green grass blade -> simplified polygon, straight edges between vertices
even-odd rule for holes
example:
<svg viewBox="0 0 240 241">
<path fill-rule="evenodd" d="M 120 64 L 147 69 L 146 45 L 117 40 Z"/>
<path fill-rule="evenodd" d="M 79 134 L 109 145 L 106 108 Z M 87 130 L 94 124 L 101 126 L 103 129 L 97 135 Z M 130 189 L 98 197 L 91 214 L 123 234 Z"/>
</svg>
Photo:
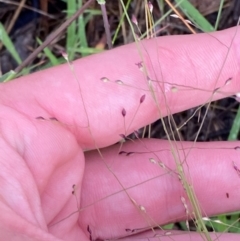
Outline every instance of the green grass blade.
<svg viewBox="0 0 240 241">
<path fill-rule="evenodd" d="M 221 0 L 218 11 L 217 19 L 216 20 L 214 29 L 215 31 L 219 28 L 218 27 L 220 20 L 223 7 L 224 3 L 224 0 Z"/>
<path fill-rule="evenodd" d="M 162 228 L 165 230 L 172 230 L 174 227 L 174 223 L 169 223 L 171 224 L 164 225 Z"/>
<path fill-rule="evenodd" d="M 228 140 L 236 140 L 238 139 L 238 135 L 240 130 L 240 104 L 237 112 L 237 113 L 233 122 L 233 124 L 231 128 L 230 133 L 228 137 Z"/>
<path fill-rule="evenodd" d="M 214 228 L 212 229 L 216 232 L 227 233 L 225 232 L 232 233 L 240 233 L 240 227 L 239 216 L 239 212 L 234 212 L 236 213 L 226 214 L 220 215 L 216 217 L 212 217 L 211 220 L 205 220 L 206 225 L 210 228 Z"/>
<path fill-rule="evenodd" d="M 209 32 L 214 31 L 214 28 L 206 19 L 189 1 L 185 0 L 186 1 L 182 1 L 181 5 L 180 3 L 179 6 L 180 8 L 188 18 L 191 21 L 200 29 L 204 32 Z M 175 0 L 176 3 L 178 3 L 181 1 L 179 0 Z"/>
<path fill-rule="evenodd" d="M 87 10 L 83 13 L 87 13 L 86 14 L 84 18 L 85 28 L 86 26 L 86 24 L 95 16 L 102 15 L 102 12 L 99 10 Z"/>
<path fill-rule="evenodd" d="M 83 55 L 89 55 L 99 53 L 105 51 L 103 50 L 94 48 L 78 47 L 80 48 L 75 48 L 75 52 L 77 53 L 81 53 Z"/>
<path fill-rule="evenodd" d="M 85 22 L 83 16 L 84 15 L 80 15 L 78 19 L 78 37 L 80 41 L 80 44 L 82 48 L 88 48 L 88 44 L 86 35 Z M 79 8 L 82 7 L 82 0 L 79 0 L 79 6 L 78 6 Z M 85 56 L 88 55 L 84 53 L 81 55 Z"/>
<path fill-rule="evenodd" d="M 60 63 L 58 59 L 56 57 L 48 47 L 45 47 L 47 48 L 43 48 L 45 49 L 43 50 L 45 54 L 48 58 L 50 61 L 53 67 L 54 66 L 59 65 Z M 37 37 L 37 41 L 41 46 L 42 42 L 39 38 L 38 39 Z"/>
<path fill-rule="evenodd" d="M 10 71 L 6 73 L 0 77 L 0 82 L 6 82 L 12 79 L 16 76 L 16 72 L 12 70 L 10 70 Z"/>
<path fill-rule="evenodd" d="M 40 68 L 38 65 L 38 70 L 44 70 L 49 68 L 52 67 L 52 63 L 51 62 L 47 62 L 46 64 L 40 66 Z M 59 64 L 63 64 L 67 62 L 66 61 L 63 57 L 59 57 L 58 60 Z"/>
<path fill-rule="evenodd" d="M 0 25 L 0 40 L 5 47 L 7 49 L 14 59 L 18 64 L 21 64 L 22 61 L 17 51 L 16 50 L 14 45 L 6 31 L 3 25 L 2 24 L 1 22 Z"/>
<path fill-rule="evenodd" d="M 75 52 L 74 54 L 73 48 L 75 45 L 77 41 L 76 23 L 76 21 L 73 21 L 69 27 L 67 29 L 67 36 L 66 47 L 69 60 L 73 60 L 74 56 Z M 76 0 L 68 0 L 67 3 L 67 18 L 70 18 L 73 14 L 73 13 L 77 11 L 77 7 Z"/>
<path fill-rule="evenodd" d="M 240 215 L 239 217 L 239 211 L 238 213 L 232 214 L 229 218 L 229 222 L 231 225 L 230 229 L 229 227 L 229 232 L 234 233 L 240 233 L 240 224 L 239 219 Z M 233 223 L 234 225 L 231 224 Z"/>
<path fill-rule="evenodd" d="M 214 229 L 215 232 L 226 232 L 227 224 L 228 226 L 229 222 L 227 219 L 226 215 L 219 215 L 217 218 L 218 221 L 221 221 L 219 222 L 212 222 L 211 225 Z"/>
</svg>

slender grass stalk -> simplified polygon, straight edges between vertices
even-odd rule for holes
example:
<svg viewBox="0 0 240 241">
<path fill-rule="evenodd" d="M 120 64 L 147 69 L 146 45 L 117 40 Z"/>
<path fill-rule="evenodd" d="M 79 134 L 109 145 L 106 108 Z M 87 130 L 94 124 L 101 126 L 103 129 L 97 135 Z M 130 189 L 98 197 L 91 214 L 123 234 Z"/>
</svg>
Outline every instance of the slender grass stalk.
<svg viewBox="0 0 240 241">
<path fill-rule="evenodd" d="M 162 17 L 154 22 L 153 28 L 154 28 L 158 25 L 162 23 L 161 22 L 169 16 L 173 11 L 171 8 L 165 13 L 164 13 Z M 147 31 L 144 31 L 146 32 L 142 34 L 140 38 L 141 39 L 145 38 L 147 35 Z M 180 0 L 179 3 L 178 3 L 174 6 L 175 8 L 176 9 L 182 1 L 183 1 L 185 0 Z"/>
<path fill-rule="evenodd" d="M 102 13 L 104 25 L 107 41 L 108 47 L 110 49 L 112 49 L 113 46 L 112 45 L 111 35 L 110 30 L 110 26 L 108 20 L 106 8 L 106 1 L 104 0 L 97 0 L 100 5 Z"/>
<path fill-rule="evenodd" d="M 165 124 L 162 117 L 161 110 L 161 109 L 157 100 L 155 91 L 152 86 L 153 85 L 149 84 L 149 89 L 152 94 L 152 96 L 157 107 L 158 108 L 159 116 L 162 122 L 167 138 L 169 142 L 171 151 L 176 164 L 177 170 L 184 188 L 185 189 L 191 204 L 192 204 L 193 209 L 194 217 L 196 221 L 197 228 L 199 231 L 200 235 L 202 235 L 209 241 L 211 240 L 210 234 L 209 234 L 204 222 L 203 223 L 202 217 L 201 210 L 199 206 L 197 198 L 193 189 L 190 183 L 189 184 L 185 175 L 184 170 L 182 166 L 182 162 L 179 158 L 178 150 L 177 150 L 175 146 L 172 142 L 171 140 Z M 133 30 L 131 22 L 129 18 L 126 13 L 126 16 L 128 20 L 129 24 Z M 122 4 L 123 8 L 125 12 L 126 12 L 126 7 L 125 9 L 123 2 Z M 140 51 L 140 55 L 142 60 L 145 61 L 142 57 L 141 50 Z M 138 47 L 136 48 L 139 48 L 139 43 L 136 41 Z M 145 73 L 147 77 L 147 71 L 145 68 Z"/>
<path fill-rule="evenodd" d="M 124 20 L 126 14 L 124 11 L 121 17 L 117 28 L 113 37 L 112 44 L 114 44 L 116 40 L 118 34 Z M 128 0 L 127 4 L 126 5 L 125 7 L 128 11 L 129 5 L 130 7 L 131 0 Z"/>
<path fill-rule="evenodd" d="M 195 33 L 196 33 L 195 31 L 190 25 L 182 16 L 179 12 L 169 0 L 165 0 L 165 1 L 169 6 L 177 15 L 182 21 L 190 31 L 190 32 Z M 181 2 L 183 3 L 179 4 L 180 9 L 182 7 L 180 6 L 188 1 L 183 1 Z M 178 3 L 179 0 L 175 1 Z"/>
</svg>

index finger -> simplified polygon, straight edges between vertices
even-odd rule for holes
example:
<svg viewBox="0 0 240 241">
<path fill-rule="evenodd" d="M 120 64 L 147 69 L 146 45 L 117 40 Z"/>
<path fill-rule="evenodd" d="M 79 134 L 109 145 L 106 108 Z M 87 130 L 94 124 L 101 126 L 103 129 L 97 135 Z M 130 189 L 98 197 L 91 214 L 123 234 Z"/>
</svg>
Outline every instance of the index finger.
<svg viewBox="0 0 240 241">
<path fill-rule="evenodd" d="M 41 71 L 0 86 L 2 103 L 17 109 L 31 118 L 39 116 L 46 118 L 52 117 L 56 118 L 75 134 L 78 141 L 83 148 L 90 148 L 107 146 L 119 140 L 121 135 L 127 135 L 135 130 L 148 124 L 163 116 L 171 114 L 205 103 L 209 101 L 231 95 L 240 90 L 239 77 L 239 55 L 238 40 L 240 35 L 236 27 L 227 30 L 210 34 L 200 34 L 196 35 L 163 37 L 141 41 L 138 45 L 135 43 L 75 61 L 71 66 L 67 64 Z"/>
</svg>

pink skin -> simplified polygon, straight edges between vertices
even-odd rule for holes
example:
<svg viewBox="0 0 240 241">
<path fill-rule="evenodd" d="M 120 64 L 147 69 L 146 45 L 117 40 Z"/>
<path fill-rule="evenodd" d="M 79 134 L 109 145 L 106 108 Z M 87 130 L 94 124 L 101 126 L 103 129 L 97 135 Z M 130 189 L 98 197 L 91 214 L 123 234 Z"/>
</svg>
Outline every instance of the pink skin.
<svg viewBox="0 0 240 241">
<path fill-rule="evenodd" d="M 128 236 L 126 229 L 144 229 L 150 225 L 162 224 L 186 218 L 186 212 L 180 197 L 187 198 L 182 186 L 175 174 L 170 174 L 164 169 L 149 161 L 150 157 L 160 160 L 172 170 L 176 170 L 168 142 L 159 140 L 149 140 L 124 143 L 122 151 L 145 152 L 128 156 L 118 155 L 119 145 L 109 146 L 120 140 L 119 134 L 128 134 L 137 129 L 156 120 L 159 116 L 178 112 L 205 103 L 211 99 L 212 93 L 217 87 L 221 89 L 212 97 L 216 99 L 226 97 L 240 91 L 239 73 L 240 59 L 239 40 L 240 34 L 234 28 L 212 34 L 212 36 L 205 34 L 186 36 L 164 37 L 152 40 L 147 40 L 141 43 L 142 55 L 157 98 L 160 104 L 161 114 L 154 102 L 145 77 L 136 64 L 142 61 L 135 44 L 129 45 L 86 58 L 74 62 L 74 68 L 79 81 L 80 87 L 67 64 L 36 73 L 5 84 L 0 85 L 0 103 L 1 107 L 0 136 L 0 190 L 0 240 L 89 240 L 88 225 L 91 230 L 93 239 L 108 239 Z M 234 149 L 240 142 L 215 142 L 213 143 L 196 143 L 187 156 L 184 166 L 188 180 L 192 182 L 203 213 L 209 215 L 239 210 L 240 206 L 240 178 L 233 165 L 233 161 L 240 168 L 239 152 Z M 181 159 L 187 154 L 193 143 L 176 143 Z M 200 239 L 198 234 L 176 234 L 171 238 L 175 240 Z M 84 154 L 83 150 L 96 148 L 105 147 L 101 151 L 104 161 L 108 164 L 116 177 L 108 170 L 97 151 L 89 151 Z M 237 235 L 223 234 L 220 240 L 239 240 Z M 77 203 L 81 206 L 81 210 L 60 223 L 56 223 L 77 210 Z M 134 117 L 140 99 L 145 93 L 146 97 Z M 148 238 L 156 235 L 151 231 L 139 236 Z M 124 107 L 126 111 L 125 122 L 127 133 L 124 128 L 124 122 L 121 112 Z M 177 87 L 178 91 L 174 92 L 169 89 L 170 83 Z M 111 83 L 104 83 L 100 79 L 107 76 Z M 112 84 L 115 80 L 121 80 L 125 85 Z M 75 197 L 72 193 L 72 184 L 76 184 Z M 225 86 L 225 81 L 232 77 L 231 82 Z M 139 205 L 143 206 L 147 212 L 140 211 Z M 50 117 L 56 117 L 59 121 L 49 120 Z M 191 205 L 187 200 L 187 206 L 191 212 Z M 128 197 L 135 200 L 136 206 Z M 46 120 L 35 119 L 40 116 Z M 226 46 L 231 46 L 230 52 Z"/>
</svg>

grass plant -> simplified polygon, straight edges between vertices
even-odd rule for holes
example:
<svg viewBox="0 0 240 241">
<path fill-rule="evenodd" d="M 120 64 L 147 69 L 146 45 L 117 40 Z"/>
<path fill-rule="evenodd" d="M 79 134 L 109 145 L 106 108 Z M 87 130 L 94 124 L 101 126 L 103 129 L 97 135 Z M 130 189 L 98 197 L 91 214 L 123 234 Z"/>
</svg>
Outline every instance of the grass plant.
<svg viewBox="0 0 240 241">
<path fill-rule="evenodd" d="M 201 234 L 203 240 L 212 240 L 209 229 L 218 232 L 240 232 L 239 219 L 239 213 L 218 215 L 217 217 L 208 217 L 204 215 L 194 190 L 189 174 L 187 163 L 187 157 L 189 153 L 194 148 L 194 144 L 197 140 L 211 105 L 215 90 L 209 95 L 209 100 L 197 109 L 189 119 L 180 127 L 176 122 L 165 97 L 165 105 L 169 112 L 168 118 L 164 118 L 157 96 L 154 80 L 150 78 L 143 55 L 143 52 L 147 51 L 142 44 L 142 39 L 147 38 L 155 38 L 159 34 L 155 29 L 174 13 L 177 15 L 179 23 L 185 25 L 188 29 L 188 31 L 194 34 L 200 30 L 208 33 L 218 29 L 224 4 L 224 0 L 220 0 L 218 14 L 214 25 L 210 24 L 208 20 L 187 0 L 176 0 L 174 4 L 167 0 L 158 0 L 157 5 L 163 14 L 160 19 L 155 19 L 154 13 L 152 9 L 153 5 L 148 1 L 144 0 L 140 5 L 143 12 L 141 16 L 145 15 L 145 27 L 144 31 L 140 30 L 137 17 L 135 22 L 129 14 L 129 8 L 131 4 L 140 4 L 133 0 L 124 1 L 120 0 L 119 6 L 123 14 L 119 18 L 119 23 L 114 31 L 110 29 L 107 14 L 108 1 L 99 1 L 100 9 L 94 10 L 87 10 L 68 26 L 65 34 L 66 40 L 65 50 L 67 54 L 65 57 L 73 74 L 71 78 L 78 82 L 81 101 L 84 103 L 82 96 L 81 84 L 74 70 L 74 65 L 71 61 L 80 55 L 83 57 L 90 54 L 96 53 L 103 50 L 98 48 L 90 47 L 87 36 L 87 25 L 91 19 L 98 15 L 102 12 L 108 47 L 112 48 L 116 42 L 121 31 L 125 34 L 127 29 L 136 45 L 142 64 L 138 67 L 143 70 L 148 88 L 157 107 L 159 116 L 169 144 L 170 151 L 175 162 L 176 171 L 172 170 L 168 170 L 164 163 L 159 163 L 157 159 L 151 157 L 156 155 L 153 151 L 149 150 L 149 160 L 154 163 L 158 163 L 155 168 L 163 168 L 166 172 L 176 176 L 186 192 L 186 196 L 180 196 L 179 201 L 183 207 L 186 214 L 183 218 L 184 221 L 180 224 L 183 230 L 190 231 L 195 227 L 195 230 Z M 180 129 L 195 117 L 204 106 L 205 112 L 198 129 L 195 134 L 194 142 L 189 150 L 184 152 L 184 159 L 180 153 L 181 144 L 177 144 L 177 140 L 182 140 L 181 136 Z M 101 152 L 96 143 L 96 148 L 107 168 L 114 176 L 132 203 L 149 225 L 149 229 L 154 231 L 154 227 L 164 230 L 168 230 L 173 228 L 175 224 L 171 223 L 161 226 L 151 218 L 144 206 L 136 201 L 129 193 L 117 176 L 105 160 Z M 129 140 L 133 142 L 137 140 L 141 142 L 141 138 L 135 132 L 135 138 L 126 135 L 137 115 L 145 99 L 144 94 L 137 100 L 138 104 L 136 110 L 129 125 L 126 127 L 125 117 L 129 113 L 123 108 L 120 114 L 123 119 L 123 123 L 125 127 L 125 133 L 119 133 L 122 137 L 123 141 L 119 145 L 120 154 L 128 156 L 130 152 L 124 152 L 124 141 Z M 21 59 L 16 51 L 12 42 L 3 25 L 0 23 L 0 37 L 4 46 L 11 54 L 18 64 L 22 63 Z M 62 63 L 62 56 L 56 56 L 47 46 L 42 53 L 48 61 L 48 67 Z M 228 138 L 230 140 L 237 140 L 240 128 L 240 108 L 239 107 Z M 83 5 L 83 1 L 68 0 L 66 6 L 67 18 L 70 18 Z M 136 86 L 130 86 L 122 80 L 114 81 L 108 80 L 107 77 L 102 79 L 103 82 L 112 82 L 112 84 L 120 85 L 124 87 L 137 88 Z M 12 78 L 13 71 L 1 77 L 1 81 L 5 81 Z M 148 129 L 148 136 L 151 137 L 151 125 L 143 130 L 143 135 Z M 84 210 L 79 209 L 77 203 L 77 209 L 75 214 Z M 173 87 L 171 91 L 179 91 L 177 87 Z M 91 127 L 88 122 L 88 129 L 91 134 Z M 171 7 L 166 12 L 165 9 L 167 5 Z M 86 108 L 84 113 L 88 116 Z M 31 66 L 27 69 L 30 73 Z M 37 43 L 42 44 L 41 39 Z M 219 77 L 221 73 L 221 69 L 219 69 Z M 146 147 L 142 141 L 142 146 Z M 69 214 L 67 218 L 74 214 Z"/>
</svg>

